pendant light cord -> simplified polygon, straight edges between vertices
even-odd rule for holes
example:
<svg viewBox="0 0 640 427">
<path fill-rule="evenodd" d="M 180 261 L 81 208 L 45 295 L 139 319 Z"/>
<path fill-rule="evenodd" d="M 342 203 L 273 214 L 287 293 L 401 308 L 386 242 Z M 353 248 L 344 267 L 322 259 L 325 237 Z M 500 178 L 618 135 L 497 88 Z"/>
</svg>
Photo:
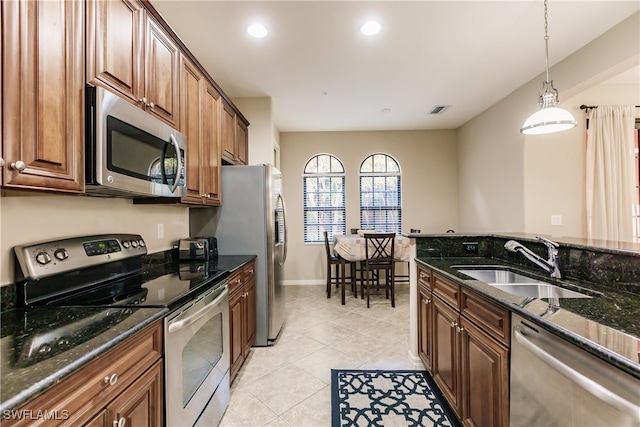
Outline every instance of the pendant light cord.
<svg viewBox="0 0 640 427">
<path fill-rule="evenodd" d="M 548 42 L 549 38 L 548 33 L 548 0 L 544 0 L 544 29 L 545 37 L 544 35 L 545 45 L 545 50 L 546 58 L 545 56 L 546 72 L 546 82 L 549 82 L 549 55 Z"/>
</svg>

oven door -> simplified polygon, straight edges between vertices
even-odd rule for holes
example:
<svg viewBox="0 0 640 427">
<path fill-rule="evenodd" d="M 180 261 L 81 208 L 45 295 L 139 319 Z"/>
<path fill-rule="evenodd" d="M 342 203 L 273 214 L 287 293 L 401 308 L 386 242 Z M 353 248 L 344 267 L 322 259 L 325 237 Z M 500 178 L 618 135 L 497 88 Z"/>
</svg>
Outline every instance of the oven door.
<svg viewBox="0 0 640 427">
<path fill-rule="evenodd" d="M 210 402 L 220 407 L 216 410 L 207 407 L 206 415 L 219 417 L 213 425 L 217 424 L 228 404 L 229 394 L 229 352 L 228 326 L 229 322 L 228 285 L 224 285 L 208 291 L 183 306 L 168 316 L 165 321 L 165 410 L 167 426 L 193 426 Z"/>
</svg>

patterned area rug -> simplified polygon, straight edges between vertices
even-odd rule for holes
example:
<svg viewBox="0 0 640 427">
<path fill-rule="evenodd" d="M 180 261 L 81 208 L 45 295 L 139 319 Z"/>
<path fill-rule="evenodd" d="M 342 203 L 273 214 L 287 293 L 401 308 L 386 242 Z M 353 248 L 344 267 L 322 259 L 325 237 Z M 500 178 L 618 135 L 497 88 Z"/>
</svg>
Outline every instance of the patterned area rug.
<svg viewBox="0 0 640 427">
<path fill-rule="evenodd" d="M 382 426 L 386 427 L 397 426 L 437 426 L 458 427 L 460 424 L 426 371 L 389 371 L 367 370 L 332 370 L 332 426 Z"/>
</svg>

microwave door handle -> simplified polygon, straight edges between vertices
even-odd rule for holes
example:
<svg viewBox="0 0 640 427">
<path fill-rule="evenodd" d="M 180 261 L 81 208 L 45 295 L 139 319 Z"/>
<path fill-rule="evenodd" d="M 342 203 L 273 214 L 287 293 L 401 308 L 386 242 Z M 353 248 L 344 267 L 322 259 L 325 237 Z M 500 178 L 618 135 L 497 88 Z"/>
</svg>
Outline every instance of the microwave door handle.
<svg viewBox="0 0 640 427">
<path fill-rule="evenodd" d="M 640 420 L 640 415 L 638 411 L 638 406 L 633 403 L 628 401 L 602 385 L 580 373 L 548 353 L 540 347 L 536 345 L 526 337 L 520 325 L 514 327 L 514 335 L 517 341 L 527 350 L 552 368 L 589 393 L 613 406 L 622 412 L 629 414 L 636 418 L 636 421 Z"/>
<path fill-rule="evenodd" d="M 182 169 L 182 160 L 180 152 L 180 148 L 176 139 L 172 133 L 170 136 L 170 140 L 175 148 L 176 152 L 177 162 L 177 168 L 176 175 L 174 179 L 174 183 L 171 188 L 170 190 L 173 194 L 174 193 L 179 183 L 180 172 Z"/>
</svg>

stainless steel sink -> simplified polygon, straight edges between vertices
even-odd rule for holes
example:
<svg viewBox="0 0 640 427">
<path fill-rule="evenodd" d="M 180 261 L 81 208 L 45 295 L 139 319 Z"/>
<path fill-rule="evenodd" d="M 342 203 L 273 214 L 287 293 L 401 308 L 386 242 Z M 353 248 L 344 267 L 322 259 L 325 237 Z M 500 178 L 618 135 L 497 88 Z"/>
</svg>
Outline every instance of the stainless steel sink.
<svg viewBox="0 0 640 427">
<path fill-rule="evenodd" d="M 481 281 L 506 292 L 517 295 L 526 297 L 543 298 L 591 298 L 591 296 L 582 293 L 567 289 L 536 279 L 508 270 L 494 267 L 490 268 L 481 268 L 469 266 L 452 266 L 458 271 L 476 280 Z"/>
</svg>

